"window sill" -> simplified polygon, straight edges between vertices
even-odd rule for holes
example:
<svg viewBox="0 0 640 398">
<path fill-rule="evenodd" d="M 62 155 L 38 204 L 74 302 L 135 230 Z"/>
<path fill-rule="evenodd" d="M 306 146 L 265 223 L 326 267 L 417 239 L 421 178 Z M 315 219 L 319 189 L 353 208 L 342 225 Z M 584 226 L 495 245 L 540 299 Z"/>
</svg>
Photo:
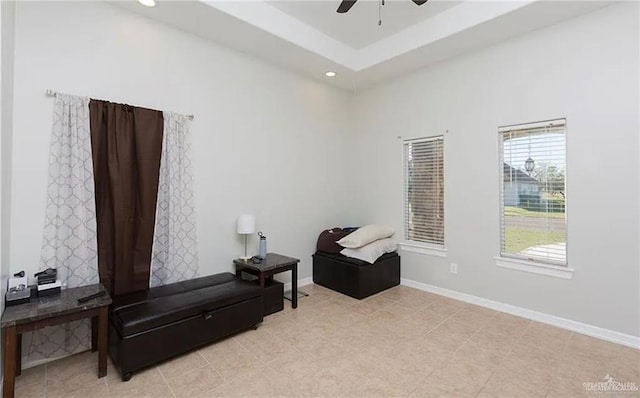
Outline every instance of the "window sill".
<svg viewBox="0 0 640 398">
<path fill-rule="evenodd" d="M 504 268 L 548 276 L 564 279 L 573 279 L 574 270 L 568 267 L 556 266 L 547 264 L 535 263 L 528 261 L 502 257 L 497 255 L 494 259 L 497 266 Z"/>
<path fill-rule="evenodd" d="M 425 254 L 438 257 L 446 257 L 447 253 L 447 249 L 445 248 L 437 247 L 421 244 L 410 242 L 402 242 L 398 244 L 401 250 L 403 251 L 421 254 Z"/>
</svg>

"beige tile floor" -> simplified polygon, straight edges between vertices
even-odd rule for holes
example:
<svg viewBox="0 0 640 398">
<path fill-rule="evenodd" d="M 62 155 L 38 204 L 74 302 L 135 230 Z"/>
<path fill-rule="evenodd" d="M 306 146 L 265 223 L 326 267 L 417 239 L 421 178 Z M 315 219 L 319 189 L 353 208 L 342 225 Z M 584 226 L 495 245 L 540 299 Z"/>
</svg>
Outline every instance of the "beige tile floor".
<svg viewBox="0 0 640 398">
<path fill-rule="evenodd" d="M 97 354 L 85 353 L 26 370 L 16 381 L 16 397 L 219 397 L 285 396 L 362 397 L 389 396 L 430 397 L 571 397 L 591 396 L 610 397 L 615 395 L 588 393 L 582 385 L 586 382 L 600 382 L 608 374 L 620 381 L 640 384 L 640 351 L 410 288 L 399 286 L 372 297 L 359 301 L 315 285 L 304 287 L 310 296 L 301 299 L 296 311 L 285 301 L 285 310 L 267 317 L 258 330 L 245 332 L 135 374 L 129 382 L 123 383 L 111 363 L 107 378 L 96 379 Z M 626 392 L 617 396 L 631 397 L 639 394 Z"/>
</svg>

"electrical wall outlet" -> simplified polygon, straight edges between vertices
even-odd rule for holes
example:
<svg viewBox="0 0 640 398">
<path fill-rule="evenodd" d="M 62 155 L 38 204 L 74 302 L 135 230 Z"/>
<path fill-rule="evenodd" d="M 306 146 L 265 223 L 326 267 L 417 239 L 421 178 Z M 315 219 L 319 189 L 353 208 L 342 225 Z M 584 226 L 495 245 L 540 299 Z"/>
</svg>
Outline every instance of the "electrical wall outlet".
<svg viewBox="0 0 640 398">
<path fill-rule="evenodd" d="M 453 274 L 457 274 L 458 272 L 458 265 L 455 263 L 451 263 L 450 266 L 450 272 Z"/>
</svg>

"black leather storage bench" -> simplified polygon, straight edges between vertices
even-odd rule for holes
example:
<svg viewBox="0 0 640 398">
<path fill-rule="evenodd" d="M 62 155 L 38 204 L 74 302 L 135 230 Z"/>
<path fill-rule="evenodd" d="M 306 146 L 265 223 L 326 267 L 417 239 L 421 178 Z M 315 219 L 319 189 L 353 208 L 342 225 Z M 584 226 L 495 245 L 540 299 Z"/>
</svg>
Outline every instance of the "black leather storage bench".
<svg viewBox="0 0 640 398">
<path fill-rule="evenodd" d="M 264 319 L 263 288 L 253 283 L 241 279 L 230 273 L 223 273 L 154 288 L 145 291 L 113 298 L 109 319 L 109 354 L 121 372 L 123 380 L 129 380 L 133 372 L 161 361 L 204 345 L 243 330 L 254 327 Z"/>
<path fill-rule="evenodd" d="M 362 299 L 400 284 L 400 257 L 396 252 L 384 254 L 373 264 L 339 254 L 331 254 L 317 251 L 313 256 L 313 281 L 317 284 L 358 299 Z"/>
</svg>

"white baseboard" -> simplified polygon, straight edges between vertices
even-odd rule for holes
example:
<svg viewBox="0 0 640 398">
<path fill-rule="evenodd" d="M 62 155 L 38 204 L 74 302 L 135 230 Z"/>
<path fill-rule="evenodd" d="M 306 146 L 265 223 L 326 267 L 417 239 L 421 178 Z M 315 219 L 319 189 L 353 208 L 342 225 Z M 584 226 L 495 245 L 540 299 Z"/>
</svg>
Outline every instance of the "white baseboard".
<svg viewBox="0 0 640 398">
<path fill-rule="evenodd" d="M 640 350 L 640 337 L 626 334 L 579 322 L 543 313 L 524 308 L 511 305 L 464 293 L 419 282 L 408 279 L 402 278 L 400 283 L 403 285 L 458 300 L 536 321 L 604 340 L 634 348 Z"/>
<path fill-rule="evenodd" d="M 306 277 L 308 278 L 300 279 L 298 281 L 298 288 L 308 285 L 313 284 L 313 278 L 311 277 Z M 287 283 L 285 283 L 284 288 L 285 292 L 287 290 L 290 290 L 292 286 L 291 282 Z"/>
<path fill-rule="evenodd" d="M 308 285 L 313 284 L 313 279 L 312 277 L 308 277 L 303 279 L 298 280 L 298 286 L 304 286 Z"/>
</svg>

